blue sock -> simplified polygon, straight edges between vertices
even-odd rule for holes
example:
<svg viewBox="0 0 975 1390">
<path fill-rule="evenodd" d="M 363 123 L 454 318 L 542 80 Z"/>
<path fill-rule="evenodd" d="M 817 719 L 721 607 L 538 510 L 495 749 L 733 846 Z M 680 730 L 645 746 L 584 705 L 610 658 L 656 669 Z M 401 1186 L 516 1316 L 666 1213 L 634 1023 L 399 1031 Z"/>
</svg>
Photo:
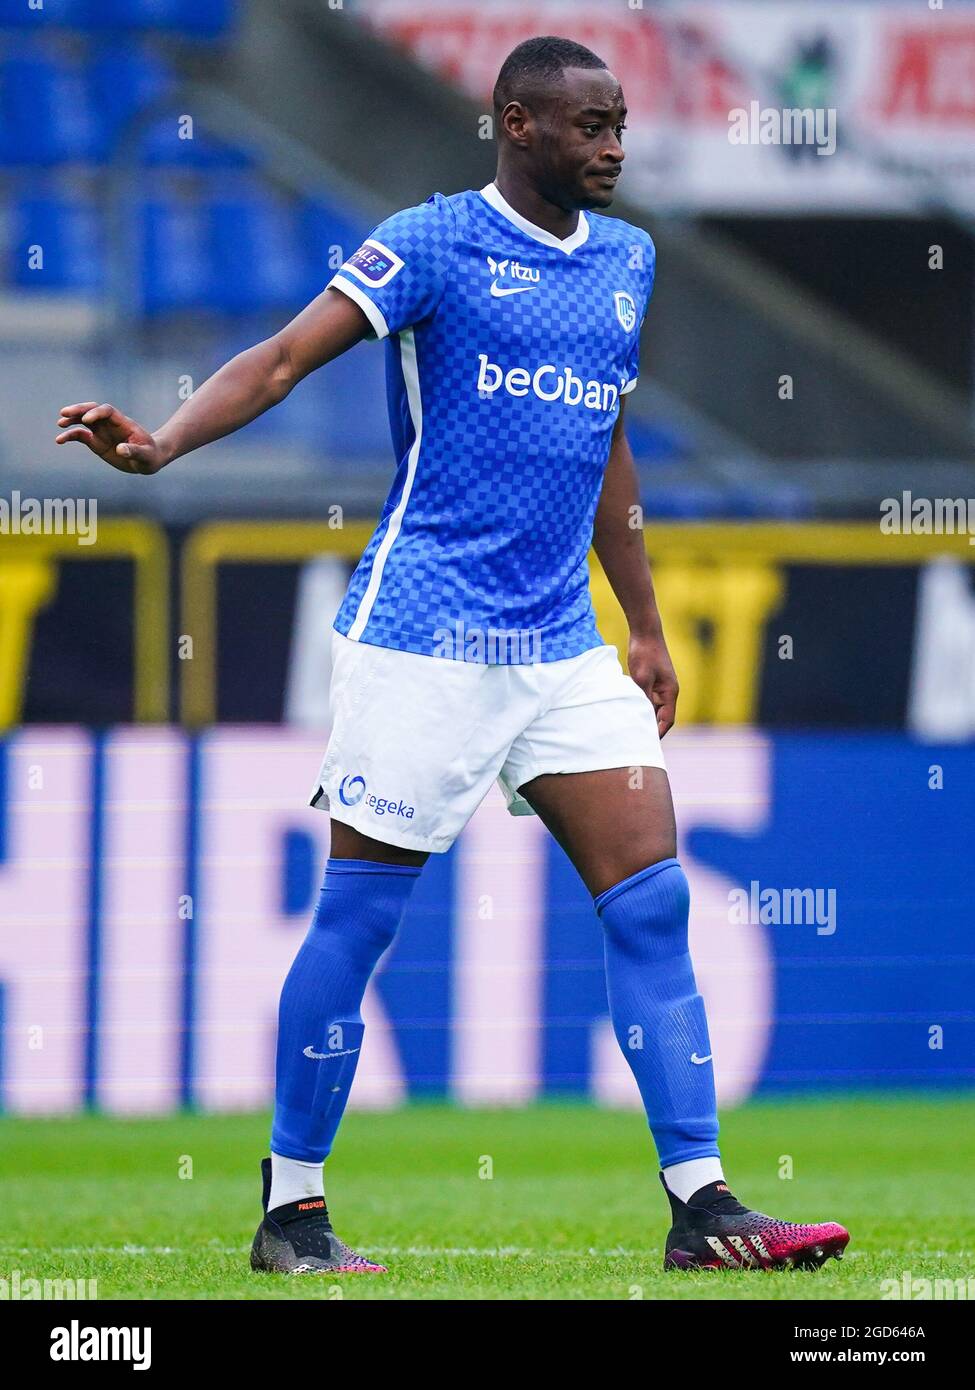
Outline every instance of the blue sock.
<svg viewBox="0 0 975 1390">
<path fill-rule="evenodd" d="M 608 998 L 615 1034 L 638 1084 L 662 1168 L 693 1159 L 718 1156 L 718 1129 L 710 1045 L 703 1001 L 698 993 L 688 950 L 689 887 L 678 860 L 670 858 L 642 870 L 597 896 L 594 904 L 603 924 Z"/>
<path fill-rule="evenodd" d="M 363 1030 L 360 1006 L 371 973 L 396 934 L 420 868 L 329 858 L 313 923 L 284 983 L 280 1001 L 276 1072 L 276 1100 L 271 1141 L 272 1152 L 307 1163 L 320 1162 L 328 1155 L 348 1097 L 362 1044 Z"/>
</svg>

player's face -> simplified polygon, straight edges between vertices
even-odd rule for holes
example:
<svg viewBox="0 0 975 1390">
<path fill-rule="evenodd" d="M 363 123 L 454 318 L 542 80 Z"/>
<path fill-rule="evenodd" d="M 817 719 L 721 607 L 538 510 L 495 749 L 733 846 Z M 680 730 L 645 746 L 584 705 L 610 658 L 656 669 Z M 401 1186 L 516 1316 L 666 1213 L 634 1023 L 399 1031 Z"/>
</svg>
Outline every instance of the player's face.
<svg viewBox="0 0 975 1390">
<path fill-rule="evenodd" d="M 553 101 L 539 123 L 537 151 L 538 161 L 537 173 L 540 190 L 557 206 L 580 209 L 608 207 L 612 203 L 624 156 L 621 140 L 627 114 L 622 89 L 617 79 L 608 70 L 567 68 L 564 73 L 563 90 Z"/>
</svg>

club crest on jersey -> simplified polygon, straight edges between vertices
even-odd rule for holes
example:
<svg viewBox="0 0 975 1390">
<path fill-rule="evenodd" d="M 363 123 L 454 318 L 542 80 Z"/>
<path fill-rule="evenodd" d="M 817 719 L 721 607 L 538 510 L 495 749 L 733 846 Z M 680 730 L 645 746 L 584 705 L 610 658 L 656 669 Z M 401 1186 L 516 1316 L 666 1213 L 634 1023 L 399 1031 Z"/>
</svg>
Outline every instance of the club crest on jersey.
<svg viewBox="0 0 975 1390">
<path fill-rule="evenodd" d="M 490 293 L 495 298 L 505 297 L 532 289 L 540 280 L 540 272 L 536 269 L 523 266 L 518 262 L 510 259 L 498 260 L 489 255 L 485 258 L 492 277 Z M 517 283 L 508 283 L 509 280 Z"/>
<path fill-rule="evenodd" d="M 637 316 L 635 301 L 628 292 L 618 291 L 614 293 L 614 299 L 617 318 L 624 330 L 628 333 L 632 331 L 636 324 Z"/>
<path fill-rule="evenodd" d="M 404 261 L 392 251 L 377 240 L 368 239 L 341 267 L 343 273 L 351 274 L 374 289 L 386 285 L 403 267 Z"/>
</svg>

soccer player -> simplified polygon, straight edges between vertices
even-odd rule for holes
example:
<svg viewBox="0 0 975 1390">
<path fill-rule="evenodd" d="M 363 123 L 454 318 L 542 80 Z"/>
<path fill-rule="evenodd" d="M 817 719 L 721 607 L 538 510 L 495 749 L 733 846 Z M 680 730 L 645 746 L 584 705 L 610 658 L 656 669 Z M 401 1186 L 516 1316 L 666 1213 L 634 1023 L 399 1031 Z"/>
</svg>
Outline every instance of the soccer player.
<svg viewBox="0 0 975 1390">
<path fill-rule="evenodd" d="M 284 398 L 300 379 L 368 336 L 385 340 L 391 425 L 398 466 L 391 491 L 334 623 L 331 736 L 311 802 L 331 815 L 331 848 L 317 911 L 281 993 L 271 1157 L 263 1161 L 265 1215 L 251 1249 L 253 1269 L 288 1272 L 380 1271 L 334 1235 L 325 1203 L 322 1170 L 344 1110 L 362 1044 L 361 1001 L 371 974 L 393 939 L 425 860 L 447 850 L 497 779 L 513 815 L 537 814 L 567 852 L 591 895 L 604 937 L 609 1006 L 615 1031 L 641 1092 L 673 1215 L 664 1264 L 673 1269 L 817 1264 L 846 1247 L 849 1234 L 838 1224 L 800 1225 L 774 1220 L 738 1204 L 721 1171 L 709 1032 L 688 953 L 688 884 L 676 854 L 675 819 L 660 741 L 674 722 L 678 687 L 658 615 L 642 534 L 634 465 L 623 427 L 624 401 L 637 382 L 640 333 L 654 281 L 655 247 L 646 232 L 598 211 L 610 207 L 623 164 L 624 99 L 619 82 L 592 51 L 566 39 L 542 36 L 517 46 L 501 68 L 494 95 L 498 156 L 496 179 L 484 189 L 431 198 L 384 221 L 292 324 L 225 364 L 153 435 L 106 403 L 64 407 L 57 442 L 80 441 L 122 471 L 147 474 L 240 427 Z M 587 556 L 592 543 L 629 622 L 628 676 L 597 631 L 589 594 Z"/>
</svg>

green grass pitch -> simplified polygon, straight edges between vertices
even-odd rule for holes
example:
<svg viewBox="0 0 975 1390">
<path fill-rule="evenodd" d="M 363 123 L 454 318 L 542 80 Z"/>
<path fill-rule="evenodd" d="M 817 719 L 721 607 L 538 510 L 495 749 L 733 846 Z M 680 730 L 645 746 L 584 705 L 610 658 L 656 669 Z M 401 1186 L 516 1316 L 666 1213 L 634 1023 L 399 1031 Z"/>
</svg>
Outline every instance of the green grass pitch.
<svg viewBox="0 0 975 1390">
<path fill-rule="evenodd" d="M 901 1095 L 752 1103 L 723 1116 L 722 1139 L 731 1185 L 748 1204 L 788 1219 L 837 1219 L 853 1233 L 847 1257 L 816 1272 L 666 1274 L 660 1269 L 668 1216 L 642 1116 L 571 1104 L 543 1104 L 522 1111 L 462 1111 L 440 1105 L 416 1105 L 397 1112 L 348 1115 L 327 1172 L 327 1195 L 335 1226 L 346 1241 L 390 1266 L 388 1276 L 300 1277 L 253 1275 L 247 1251 L 259 1218 L 259 1158 L 266 1152 L 267 1116 L 186 1116 L 130 1121 L 89 1116 L 64 1120 L 0 1119 L 0 1188 L 5 1196 L 0 1278 L 97 1279 L 98 1298 L 259 1299 L 877 1299 L 887 1278 L 975 1279 L 975 1211 L 970 1194 L 975 1148 L 972 1098 Z"/>
</svg>

